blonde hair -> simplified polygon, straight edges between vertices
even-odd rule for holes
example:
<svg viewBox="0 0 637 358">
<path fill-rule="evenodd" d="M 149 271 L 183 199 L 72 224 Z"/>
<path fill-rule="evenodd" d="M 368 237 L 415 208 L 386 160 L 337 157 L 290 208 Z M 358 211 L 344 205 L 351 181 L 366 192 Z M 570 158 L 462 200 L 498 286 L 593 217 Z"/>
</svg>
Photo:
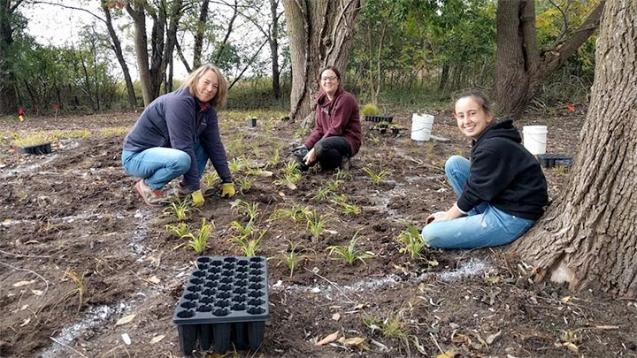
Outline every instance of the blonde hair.
<svg viewBox="0 0 637 358">
<path fill-rule="evenodd" d="M 216 95 L 209 102 L 213 107 L 218 108 L 222 107 L 226 104 L 228 89 L 228 84 L 226 79 L 217 67 L 209 63 L 201 66 L 188 75 L 180 87 L 180 89 L 188 88 L 191 94 L 197 96 L 196 86 L 201 77 L 208 71 L 213 71 L 217 75 L 218 81 L 218 87 Z"/>
</svg>

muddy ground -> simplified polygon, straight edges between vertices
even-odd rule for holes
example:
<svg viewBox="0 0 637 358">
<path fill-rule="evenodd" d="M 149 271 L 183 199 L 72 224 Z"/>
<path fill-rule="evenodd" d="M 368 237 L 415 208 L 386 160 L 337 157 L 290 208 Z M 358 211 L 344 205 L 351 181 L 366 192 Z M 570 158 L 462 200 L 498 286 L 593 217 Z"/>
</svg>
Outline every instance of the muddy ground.
<svg viewBox="0 0 637 358">
<path fill-rule="evenodd" d="M 530 268 L 508 256 L 505 250 L 443 251 L 424 249 L 421 258 L 411 258 L 394 239 L 411 223 L 421 227 L 428 213 L 445 209 L 455 200 L 441 170 L 445 159 L 452 154 L 468 154 L 470 143 L 460 136 L 449 113 L 438 113 L 433 134 L 450 140 L 414 144 L 405 129 L 398 137 L 372 130 L 373 123 L 364 122 L 365 142 L 351 169 L 342 173 L 314 173 L 303 175 L 295 190 L 281 183 L 288 150 L 300 141 L 296 126 L 277 120 L 281 113 L 242 113 L 222 111 L 223 137 L 231 158 L 245 158 L 234 179 L 246 178 L 253 186 L 236 197 L 248 203 L 259 203 L 256 227 L 265 231 L 258 254 L 268 257 L 271 320 L 267 323 L 264 342 L 258 351 L 231 354 L 262 357 L 433 356 L 484 357 L 637 356 L 637 302 L 610 298 L 599 292 L 569 292 L 566 288 L 550 284 L 530 285 L 527 279 Z M 109 357 L 113 356 L 180 357 L 177 330 L 172 321 L 175 304 L 198 255 L 164 227 L 178 221 L 162 209 L 145 207 L 133 191 L 134 179 L 126 176 L 119 163 L 123 133 L 137 118 L 132 112 L 89 116 L 52 118 L 30 118 L 23 124 L 12 118 L 0 119 L 0 311 L 0 357 Z M 246 224 L 245 213 L 230 206 L 234 200 L 213 198 L 199 211 L 192 209 L 186 222 L 194 230 L 204 217 L 217 225 L 204 255 L 242 255 L 240 248 L 231 242 L 238 232 L 230 227 L 233 220 Z M 549 124 L 548 152 L 574 155 L 583 114 L 550 118 L 533 116 L 517 124 Z M 35 156 L 16 153 L 10 140 L 35 132 L 56 133 L 52 154 Z M 317 239 L 307 232 L 306 222 L 272 218 L 274 211 L 295 206 L 314 208 L 325 220 L 325 229 Z M 346 245 L 355 235 L 360 250 L 374 252 L 374 258 L 350 266 L 328 252 L 329 245 Z M 339 194 L 362 211 L 348 216 L 332 199 L 314 199 L 319 190 L 335 180 L 342 182 L 331 195 Z M 568 170 L 545 169 L 553 198 L 567 185 Z M 304 257 L 292 276 L 281 257 L 294 243 Z M 389 173 L 375 186 L 363 168 Z M 411 120 L 408 113 L 396 113 L 396 122 L 408 128 Z M 249 128 L 244 118 L 255 115 L 259 117 L 258 128 Z M 314 343 L 336 332 L 336 340 L 319 346 Z M 131 337 L 128 345 L 121 335 Z M 282 160 L 275 160 L 277 148 Z"/>
</svg>

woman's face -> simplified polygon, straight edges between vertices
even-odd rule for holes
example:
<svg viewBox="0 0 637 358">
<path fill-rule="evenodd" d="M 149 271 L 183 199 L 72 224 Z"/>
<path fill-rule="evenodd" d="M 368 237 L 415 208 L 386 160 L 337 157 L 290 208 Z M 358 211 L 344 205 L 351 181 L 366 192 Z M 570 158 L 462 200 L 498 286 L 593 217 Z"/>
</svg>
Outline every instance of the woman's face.
<svg viewBox="0 0 637 358">
<path fill-rule="evenodd" d="M 320 86 L 323 91 L 331 98 L 336 92 L 339 86 L 340 82 L 335 72 L 329 69 L 322 72 L 320 79 Z"/>
<path fill-rule="evenodd" d="M 456 102 L 454 115 L 457 121 L 458 129 L 466 136 L 475 139 L 480 135 L 493 119 L 492 115 L 484 110 L 474 97 L 470 96 L 461 98 Z"/>
<path fill-rule="evenodd" d="M 208 70 L 201 76 L 197 82 L 196 87 L 196 95 L 197 99 L 201 102 L 208 102 L 212 100 L 216 96 L 218 89 L 218 77 L 214 71 Z"/>
</svg>

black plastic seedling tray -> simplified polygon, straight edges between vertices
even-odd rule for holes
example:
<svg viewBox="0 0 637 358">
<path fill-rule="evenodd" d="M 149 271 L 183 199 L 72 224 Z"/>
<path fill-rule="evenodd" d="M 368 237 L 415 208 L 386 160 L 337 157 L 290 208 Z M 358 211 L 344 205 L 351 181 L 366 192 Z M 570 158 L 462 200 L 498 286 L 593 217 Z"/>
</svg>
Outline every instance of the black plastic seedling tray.
<svg viewBox="0 0 637 358">
<path fill-rule="evenodd" d="M 364 120 L 366 121 L 378 123 L 379 122 L 385 122 L 392 123 L 393 119 L 393 116 L 387 116 L 377 115 L 375 116 L 364 116 Z"/>
<path fill-rule="evenodd" d="M 543 167 L 548 168 L 559 166 L 570 167 L 573 163 L 573 159 L 569 156 L 558 154 L 538 154 L 537 157 Z"/>
<path fill-rule="evenodd" d="M 191 355 L 198 342 L 201 351 L 213 350 L 218 353 L 225 353 L 233 345 L 236 350 L 258 349 L 264 339 L 265 321 L 270 319 L 268 296 L 267 271 L 266 259 L 262 257 L 248 257 L 234 256 L 220 257 L 198 257 L 196 268 L 186 283 L 183 293 L 177 304 L 173 319 L 178 328 L 181 349 L 184 355 Z"/>
<path fill-rule="evenodd" d="M 48 154 L 52 152 L 51 143 L 45 143 L 37 145 L 22 147 L 18 147 L 18 149 L 20 153 L 37 155 Z"/>
</svg>

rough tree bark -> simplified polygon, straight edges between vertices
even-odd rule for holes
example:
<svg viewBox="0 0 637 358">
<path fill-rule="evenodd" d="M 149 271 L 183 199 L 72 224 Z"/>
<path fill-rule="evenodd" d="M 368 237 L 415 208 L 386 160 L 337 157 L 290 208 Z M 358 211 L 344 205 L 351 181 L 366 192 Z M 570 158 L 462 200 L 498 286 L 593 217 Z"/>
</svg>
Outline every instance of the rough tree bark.
<svg viewBox="0 0 637 358">
<path fill-rule="evenodd" d="M 549 279 L 559 282 L 569 282 L 571 289 L 593 288 L 602 290 L 618 296 L 637 298 L 637 189 L 637 120 L 637 66 L 635 49 L 637 49 L 637 3 L 633 0 L 608 0 L 604 12 L 596 52 L 595 80 L 592 88 L 589 109 L 580 137 L 576 160 L 565 195 L 550 207 L 544 218 L 523 238 L 519 240 L 510 249 L 535 266 L 538 280 Z"/>
<path fill-rule="evenodd" d="M 209 0 L 203 0 L 200 9 L 196 32 L 194 38 L 193 63 L 193 68 L 195 69 L 201 66 L 201 58 L 202 54 L 204 37 L 208 13 L 209 5 Z M 190 72 L 190 70 L 187 71 Z"/>
<path fill-rule="evenodd" d="M 354 22 L 360 10 L 360 0 L 283 0 L 288 29 L 291 55 L 291 62 L 293 78 L 291 94 L 291 106 L 290 117 L 292 121 L 303 119 L 313 113 L 314 97 L 318 90 L 317 78 L 319 70 L 328 65 L 333 65 L 343 73 L 351 51 L 354 28 Z"/>
<path fill-rule="evenodd" d="M 270 0 L 270 14 L 272 22 L 270 26 L 268 40 L 270 46 L 272 77 L 272 87 L 275 99 L 281 98 L 280 75 L 280 71 L 278 59 L 279 54 L 278 51 L 279 21 L 279 17 L 281 14 L 277 12 L 279 3 L 279 0 Z"/>
<path fill-rule="evenodd" d="M 498 115 L 518 118 L 529 101 L 536 95 L 544 80 L 547 76 L 561 66 L 592 34 L 596 29 L 606 0 L 601 0 L 579 28 L 552 49 L 540 54 L 536 44 L 536 34 L 534 0 L 498 0 L 496 20 L 497 31 L 496 74 L 495 94 Z"/>
</svg>

